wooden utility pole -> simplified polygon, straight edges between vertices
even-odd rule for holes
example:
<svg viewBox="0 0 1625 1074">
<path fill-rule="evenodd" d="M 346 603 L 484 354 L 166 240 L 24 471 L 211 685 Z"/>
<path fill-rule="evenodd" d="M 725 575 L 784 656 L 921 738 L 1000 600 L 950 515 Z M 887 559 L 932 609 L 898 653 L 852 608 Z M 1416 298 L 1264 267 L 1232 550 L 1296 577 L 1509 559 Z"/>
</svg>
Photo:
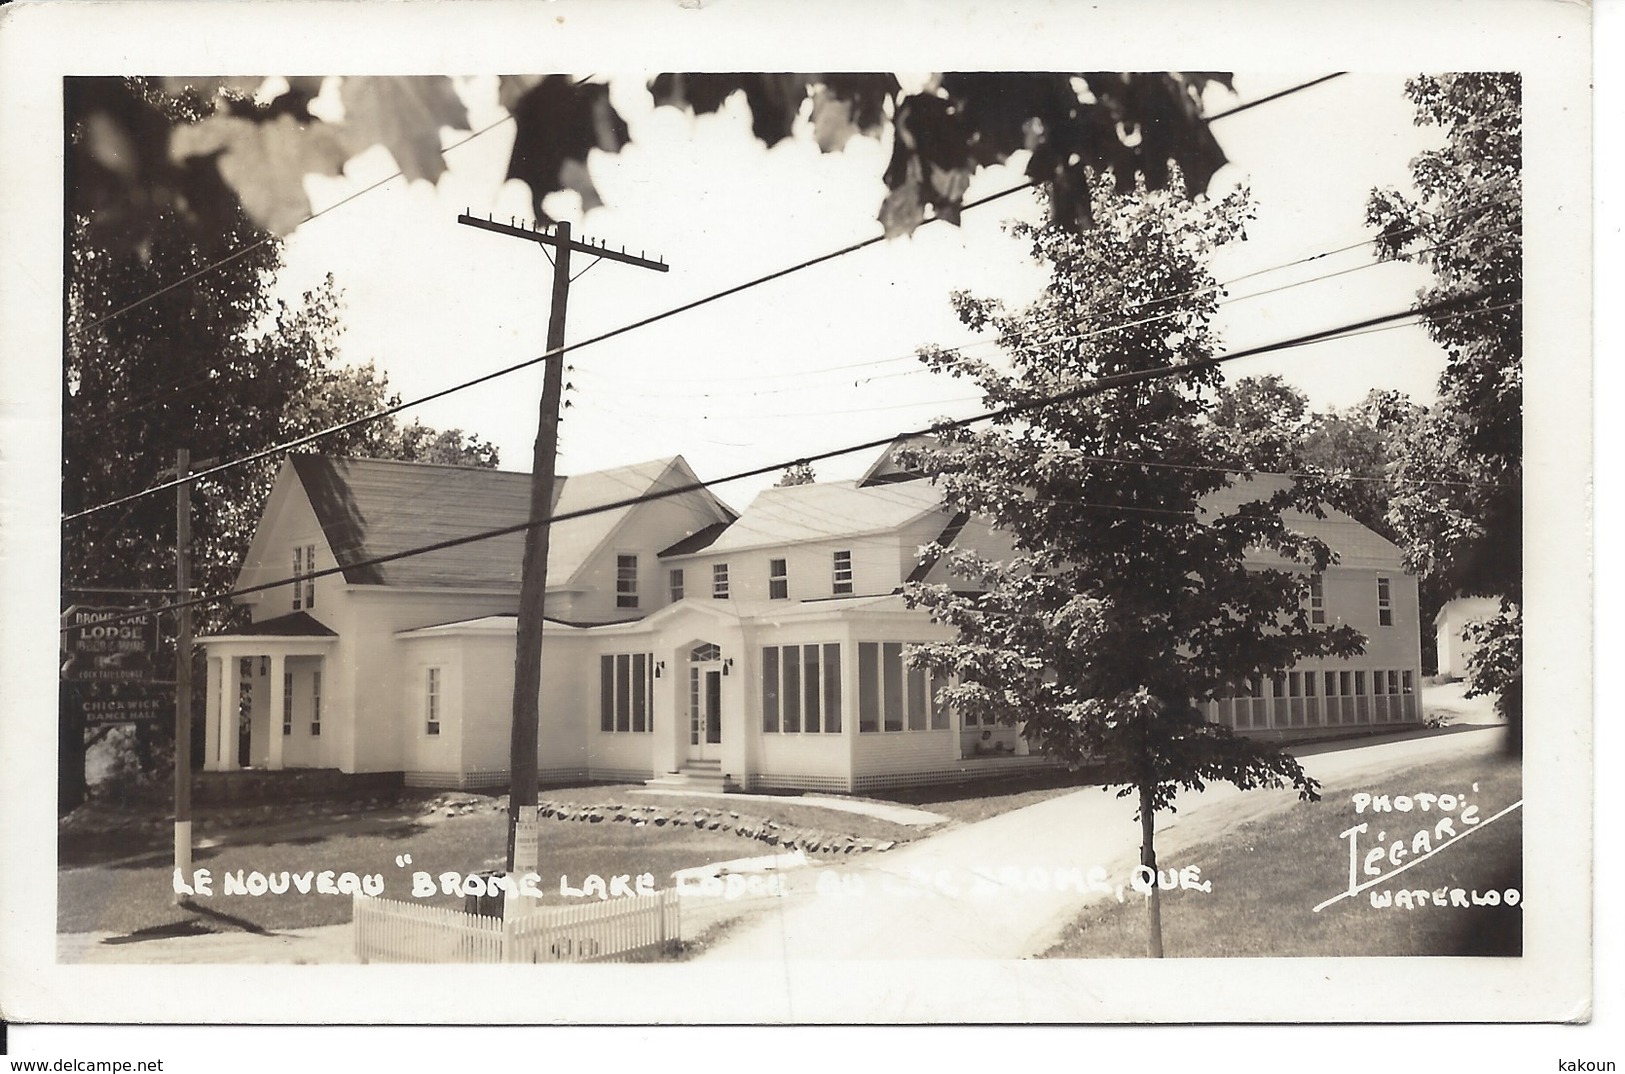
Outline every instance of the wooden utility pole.
<svg viewBox="0 0 1625 1074">
<path fill-rule="evenodd" d="M 510 801 L 506 864 L 510 873 L 536 869 L 537 861 L 516 862 L 516 835 L 522 818 L 534 823 L 537 803 L 537 763 L 544 612 L 563 367 L 563 353 L 572 251 L 664 272 L 670 269 L 666 264 L 572 239 L 570 224 L 561 222 L 550 232 L 478 219 L 464 213 L 457 222 L 554 248 L 552 300 L 547 339 L 547 353 L 537 436 L 534 444 L 529 516 L 532 526 L 526 529 L 517 628 L 510 756 Z"/>
<path fill-rule="evenodd" d="M 183 881 L 190 883 L 192 867 L 191 769 L 192 635 L 191 607 L 187 604 L 191 593 L 190 461 L 189 449 L 179 448 L 176 455 L 176 476 L 180 483 L 176 487 L 176 596 L 179 601 L 176 652 L 174 831 L 174 863 L 177 874 Z"/>
</svg>

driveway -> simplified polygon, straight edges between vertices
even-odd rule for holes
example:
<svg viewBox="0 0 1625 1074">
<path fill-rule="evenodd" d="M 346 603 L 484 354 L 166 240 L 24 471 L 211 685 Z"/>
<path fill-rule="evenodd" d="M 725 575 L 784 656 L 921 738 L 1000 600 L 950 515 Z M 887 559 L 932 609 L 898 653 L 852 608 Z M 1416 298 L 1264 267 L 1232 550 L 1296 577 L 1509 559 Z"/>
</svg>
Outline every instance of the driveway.
<svg viewBox="0 0 1625 1074">
<path fill-rule="evenodd" d="M 1138 898 L 1127 883 L 1138 860 L 1139 829 L 1132 800 L 1091 788 L 1020 809 L 850 864 L 806 869 L 787 876 L 787 892 L 769 907 L 740 922 L 698 957 L 703 960 L 767 960 L 787 962 L 874 959 L 1013 959 L 1029 957 L 1049 948 L 1079 911 L 1095 898 Z M 1492 754 L 1501 744 L 1501 734 L 1485 727 L 1328 750 L 1300 759 L 1307 771 L 1323 783 L 1352 782 L 1439 760 Z M 1286 808 L 1298 800 L 1291 790 L 1240 791 L 1225 783 L 1178 797 L 1177 812 L 1158 816 L 1158 864 L 1165 870 L 1182 866 L 1181 853 L 1241 823 Z M 1077 891 L 1080 874 L 1087 884 L 1091 869 L 1109 891 Z"/>
</svg>

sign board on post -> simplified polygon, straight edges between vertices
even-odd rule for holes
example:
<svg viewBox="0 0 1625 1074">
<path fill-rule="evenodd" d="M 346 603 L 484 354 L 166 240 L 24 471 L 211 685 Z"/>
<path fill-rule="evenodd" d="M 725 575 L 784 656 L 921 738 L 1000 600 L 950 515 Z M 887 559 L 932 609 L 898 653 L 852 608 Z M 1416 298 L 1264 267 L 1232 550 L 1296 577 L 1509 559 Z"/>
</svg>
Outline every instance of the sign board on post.
<svg viewBox="0 0 1625 1074">
<path fill-rule="evenodd" d="M 138 607 L 97 608 L 74 605 L 62 613 L 62 648 L 66 655 L 62 668 L 62 677 L 69 682 L 138 683 L 152 679 L 151 656 L 158 648 L 158 626 L 153 617 L 118 619 L 122 615 L 142 612 Z"/>
<path fill-rule="evenodd" d="M 86 723 L 90 725 L 117 723 L 155 722 L 172 713 L 174 699 L 172 691 L 159 687 L 143 685 L 111 684 L 92 693 L 80 694 L 79 702 Z"/>
</svg>

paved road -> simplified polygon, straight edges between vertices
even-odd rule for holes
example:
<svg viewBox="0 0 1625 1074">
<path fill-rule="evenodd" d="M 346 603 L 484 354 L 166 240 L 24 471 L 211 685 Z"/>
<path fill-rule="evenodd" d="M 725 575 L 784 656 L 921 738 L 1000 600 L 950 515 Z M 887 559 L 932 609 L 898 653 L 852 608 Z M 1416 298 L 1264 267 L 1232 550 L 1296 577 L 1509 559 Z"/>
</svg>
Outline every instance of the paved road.
<svg viewBox="0 0 1625 1074">
<path fill-rule="evenodd" d="M 1065 927 L 1090 900 L 1116 895 L 1078 892 L 1065 871 L 1101 868 L 1111 888 L 1126 882 L 1138 858 L 1139 829 L 1131 800 L 1091 788 L 1036 804 L 850 864 L 806 869 L 789 877 L 788 892 L 768 909 L 739 924 L 699 957 L 703 960 L 750 959 L 786 962 L 856 959 L 1009 959 L 1029 957 L 1051 946 Z M 1490 754 L 1500 746 L 1500 733 L 1483 728 L 1331 750 L 1301 760 L 1307 770 L 1324 784 L 1355 781 L 1442 759 Z M 1178 798 L 1178 813 L 1158 818 L 1159 865 L 1181 866 L 1180 853 L 1245 821 L 1287 808 L 1298 799 L 1291 790 L 1241 792 L 1226 784 Z"/>
</svg>

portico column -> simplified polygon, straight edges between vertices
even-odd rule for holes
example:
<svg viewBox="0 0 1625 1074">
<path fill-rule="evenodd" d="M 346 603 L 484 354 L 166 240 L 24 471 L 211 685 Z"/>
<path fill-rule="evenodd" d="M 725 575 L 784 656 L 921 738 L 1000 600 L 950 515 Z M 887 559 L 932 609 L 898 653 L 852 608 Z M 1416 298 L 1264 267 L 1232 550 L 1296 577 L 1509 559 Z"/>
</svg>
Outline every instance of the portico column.
<svg viewBox="0 0 1625 1074">
<path fill-rule="evenodd" d="M 224 658 L 210 655 L 206 660 L 205 715 L 204 719 L 205 735 L 204 769 L 215 772 L 221 768 L 219 747 L 220 727 L 222 663 Z"/>
<path fill-rule="evenodd" d="M 233 654 L 222 657 L 222 672 L 220 679 L 219 720 L 217 764 L 220 770 L 230 770 L 238 767 L 236 757 L 238 743 L 240 659 Z"/>
<path fill-rule="evenodd" d="M 270 770 L 280 770 L 282 766 L 284 742 L 283 722 L 284 700 L 284 655 L 277 653 L 270 656 L 269 686 L 268 739 L 268 756 L 267 765 Z"/>
</svg>

